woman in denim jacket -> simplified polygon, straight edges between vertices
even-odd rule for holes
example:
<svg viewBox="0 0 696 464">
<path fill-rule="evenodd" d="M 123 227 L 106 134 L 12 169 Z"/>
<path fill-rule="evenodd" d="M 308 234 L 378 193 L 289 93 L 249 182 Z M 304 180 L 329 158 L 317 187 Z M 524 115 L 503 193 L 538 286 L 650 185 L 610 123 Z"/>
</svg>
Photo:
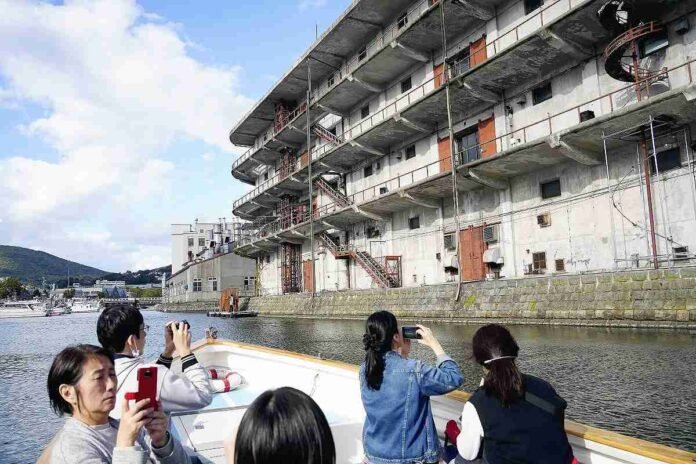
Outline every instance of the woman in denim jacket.
<svg viewBox="0 0 696 464">
<path fill-rule="evenodd" d="M 440 448 L 429 399 L 433 395 L 442 395 L 455 389 L 462 384 L 463 378 L 460 368 L 444 351 L 430 329 L 419 325 L 417 332 L 421 338 L 418 342 L 431 348 L 437 357 L 436 368 L 407 357 L 410 350 L 410 341 L 403 338 L 395 316 L 386 310 L 371 314 L 367 321 L 363 342 L 366 353 L 365 360 L 360 369 L 361 396 L 366 415 L 363 431 L 363 444 L 367 464 L 415 464 L 438 463 Z"/>
</svg>

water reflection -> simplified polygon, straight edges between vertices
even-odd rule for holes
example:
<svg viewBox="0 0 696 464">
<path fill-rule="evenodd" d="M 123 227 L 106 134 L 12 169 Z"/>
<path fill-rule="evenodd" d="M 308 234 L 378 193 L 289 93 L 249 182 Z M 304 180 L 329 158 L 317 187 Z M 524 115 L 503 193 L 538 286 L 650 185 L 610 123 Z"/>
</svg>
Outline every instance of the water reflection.
<svg viewBox="0 0 696 464">
<path fill-rule="evenodd" d="M 569 402 L 568 416 L 574 420 L 696 452 L 696 362 L 696 334 L 670 331 L 578 327 L 512 326 L 511 330 L 521 346 L 519 365 L 524 372 L 549 380 Z M 4 373 L 0 378 L 0 464 L 32 462 L 62 423 L 50 410 L 45 389 L 46 376 L 53 356 L 69 343 L 96 343 L 96 314 L 75 314 L 59 318 L 39 318 L 19 320 L 0 320 L 0 364 Z M 191 323 L 194 339 L 202 338 L 206 326 L 215 325 L 221 337 L 309 354 L 356 364 L 362 361 L 363 321 L 298 320 L 265 318 L 232 320 L 210 319 L 200 314 L 180 315 Z M 478 385 L 482 370 L 470 360 L 472 336 L 478 326 L 432 323 L 431 326 L 447 352 L 460 363 L 465 375 L 464 389 L 471 391 Z M 177 316 L 147 312 L 145 318 L 150 327 L 145 355 L 155 358 L 163 346 L 163 323 Z M 430 361 L 435 360 L 429 349 L 415 344 L 411 355 Z"/>
</svg>

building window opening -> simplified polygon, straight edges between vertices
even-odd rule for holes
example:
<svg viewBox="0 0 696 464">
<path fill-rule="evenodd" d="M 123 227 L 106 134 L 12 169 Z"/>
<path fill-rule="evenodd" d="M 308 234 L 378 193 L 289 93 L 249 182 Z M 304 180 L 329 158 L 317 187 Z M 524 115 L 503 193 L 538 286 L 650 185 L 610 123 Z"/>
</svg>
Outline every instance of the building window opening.
<svg viewBox="0 0 696 464">
<path fill-rule="evenodd" d="M 555 262 L 555 268 L 556 272 L 565 272 L 565 263 L 564 259 L 556 259 Z"/>
<path fill-rule="evenodd" d="M 199 247 L 204 247 L 205 245 L 205 238 L 200 238 L 199 237 L 198 242 Z"/>
<path fill-rule="evenodd" d="M 365 234 L 367 238 L 377 238 L 381 236 L 381 232 L 380 232 L 379 228 L 378 228 L 374 226 L 368 226 L 365 230 Z"/>
<path fill-rule="evenodd" d="M 545 252 L 537 252 L 532 255 L 533 260 L 532 269 L 534 274 L 544 274 L 546 270 L 546 256 Z"/>
<path fill-rule="evenodd" d="M 360 111 L 361 120 L 362 119 L 366 118 L 369 116 L 370 112 L 369 104 L 364 106 L 363 106 Z"/>
<path fill-rule="evenodd" d="M 561 186 L 559 178 L 551 181 L 541 183 L 540 185 L 541 195 L 542 199 L 547 199 L 556 197 L 561 196 Z"/>
<path fill-rule="evenodd" d="M 444 235 L 444 248 L 449 251 L 452 251 L 456 249 L 456 247 L 455 234 L 451 233 Z"/>
<path fill-rule="evenodd" d="M 211 291 L 218 291 L 218 285 L 217 278 L 215 277 L 208 277 L 208 285 Z"/>
<path fill-rule="evenodd" d="M 202 290 L 202 280 L 199 278 L 194 278 L 193 281 L 193 292 L 201 292 Z"/>
<path fill-rule="evenodd" d="M 551 224 L 551 220 L 550 213 L 544 213 L 542 214 L 537 216 L 537 224 L 542 228 L 549 227 Z"/>
<path fill-rule="evenodd" d="M 681 156 L 679 148 L 675 148 L 659 152 L 655 157 L 651 157 L 651 172 L 653 175 L 658 172 L 662 173 L 671 170 L 681 168 Z"/>
<path fill-rule="evenodd" d="M 327 80 L 327 83 L 329 87 L 333 86 L 335 83 L 335 73 L 333 74 L 331 74 Z"/>
<path fill-rule="evenodd" d="M 668 47 L 669 45 L 668 35 L 666 30 L 661 31 L 649 37 L 642 39 L 639 44 L 639 48 L 640 58 L 644 58 Z"/>
<path fill-rule="evenodd" d="M 455 142 L 457 151 L 460 155 L 461 159 L 461 164 L 465 164 L 480 159 L 481 151 L 479 141 L 479 135 L 478 126 L 473 126 L 455 135 Z"/>
<path fill-rule="evenodd" d="M 408 160 L 414 158 L 416 155 L 416 149 L 415 145 L 411 145 L 405 148 L 405 159 Z"/>
<path fill-rule="evenodd" d="M 379 194 L 382 195 L 388 193 L 388 188 L 386 187 L 380 187 L 379 190 Z"/>
<path fill-rule="evenodd" d="M 414 216 L 416 217 L 409 218 L 409 228 L 410 230 L 419 229 L 420 227 L 420 223 L 419 216 Z"/>
<path fill-rule="evenodd" d="M 194 238 L 188 238 L 188 247 L 193 247 L 194 245 Z"/>
<path fill-rule="evenodd" d="M 457 76 L 469 70 L 471 66 L 471 59 L 470 55 L 471 51 L 469 46 L 468 46 L 460 52 L 451 62 L 452 75 Z"/>
<path fill-rule="evenodd" d="M 255 280 L 256 280 L 254 276 L 248 276 L 244 278 L 244 290 L 246 291 L 250 291 L 255 289 Z"/>
<path fill-rule="evenodd" d="M 412 88 L 412 80 L 410 76 L 409 77 L 402 81 L 401 84 L 401 93 L 405 93 L 406 92 Z"/>
<path fill-rule="evenodd" d="M 687 246 L 682 246 L 678 247 L 673 247 L 673 252 L 674 260 L 685 260 L 689 259 L 689 251 Z"/>
<path fill-rule="evenodd" d="M 267 181 L 269 177 L 269 173 L 267 170 L 264 174 L 264 181 Z"/>
<path fill-rule="evenodd" d="M 358 56 L 358 61 L 360 61 L 364 60 L 367 56 L 367 51 L 366 47 L 364 47 L 359 51 Z"/>
<path fill-rule="evenodd" d="M 373 173 L 373 169 L 372 165 L 369 165 L 364 167 L 363 174 L 365 178 L 371 176 Z"/>
<path fill-rule="evenodd" d="M 330 132 L 332 135 L 336 135 L 337 128 L 338 127 L 334 126 L 328 129 L 329 134 Z"/>
<path fill-rule="evenodd" d="M 538 9 L 542 7 L 543 3 L 543 0 L 525 0 L 524 3 L 525 11 L 525 15 L 527 15 Z"/>
<path fill-rule="evenodd" d="M 553 95 L 552 90 L 551 82 L 547 83 L 537 87 L 532 90 L 532 96 L 533 104 L 536 105 L 541 103 L 552 98 Z"/>
<path fill-rule="evenodd" d="M 398 18 L 397 23 L 397 27 L 398 29 L 402 29 L 404 27 L 408 24 L 408 16 L 407 12 L 405 12 Z"/>
</svg>

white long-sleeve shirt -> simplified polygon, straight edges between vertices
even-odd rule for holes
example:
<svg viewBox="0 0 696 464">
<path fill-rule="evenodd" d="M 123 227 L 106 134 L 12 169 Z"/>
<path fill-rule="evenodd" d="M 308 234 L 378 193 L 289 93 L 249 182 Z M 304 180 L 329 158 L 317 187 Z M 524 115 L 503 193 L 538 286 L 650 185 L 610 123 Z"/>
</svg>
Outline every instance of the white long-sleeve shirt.
<svg viewBox="0 0 696 464">
<path fill-rule="evenodd" d="M 484 437 L 484 431 L 476 408 L 468 401 L 463 408 L 461 423 L 461 431 L 457 439 L 457 448 L 459 455 L 468 460 L 472 460 L 476 458 L 479 452 L 482 438 Z"/>
<path fill-rule="evenodd" d="M 142 367 L 154 367 L 158 368 L 157 377 L 157 396 L 163 411 L 167 413 L 178 411 L 193 410 L 203 408 L 211 403 L 214 391 L 206 371 L 198 362 L 194 355 L 190 354 L 182 359 L 182 365 L 183 375 L 178 375 L 171 371 L 168 366 L 160 363 L 145 363 L 143 359 L 121 356 L 115 358 L 115 369 L 118 379 L 118 383 L 115 406 L 110 415 L 116 419 L 120 418 L 125 393 L 138 391 L 137 370 Z"/>
</svg>

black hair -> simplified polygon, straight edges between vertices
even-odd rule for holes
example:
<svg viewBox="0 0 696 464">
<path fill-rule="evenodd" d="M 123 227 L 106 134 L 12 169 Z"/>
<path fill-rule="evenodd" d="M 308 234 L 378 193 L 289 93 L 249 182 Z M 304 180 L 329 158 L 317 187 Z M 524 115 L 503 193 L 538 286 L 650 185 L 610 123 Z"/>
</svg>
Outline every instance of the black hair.
<svg viewBox="0 0 696 464">
<path fill-rule="evenodd" d="M 82 375 L 82 370 L 84 365 L 89 358 L 96 356 L 102 356 L 106 358 L 113 364 L 113 359 L 112 354 L 103 348 L 94 345 L 86 344 L 79 344 L 81 345 L 69 346 L 62 350 L 54 359 L 49 371 L 47 382 L 47 386 L 48 394 L 52 409 L 59 416 L 66 414 L 72 414 L 72 407 L 62 396 L 59 390 L 61 385 L 65 384 L 73 386 L 78 383 Z"/>
<path fill-rule="evenodd" d="M 290 387 L 283 387 L 278 389 L 265 391 L 249 406 L 241 421 L 237 432 L 234 452 L 235 462 L 248 464 L 335 464 L 335 447 L 331 431 L 325 416 L 314 400 L 305 393 Z"/>
<path fill-rule="evenodd" d="M 365 368 L 366 380 L 369 388 L 373 390 L 379 390 L 382 382 L 385 365 L 384 355 L 391 350 L 393 337 L 398 331 L 398 326 L 396 317 L 390 312 L 386 311 L 378 311 L 369 316 L 366 322 L 365 334 L 363 337 L 363 344 L 366 352 L 365 357 Z"/>
<path fill-rule="evenodd" d="M 489 324 L 478 329 L 472 340 L 473 356 L 477 363 L 487 368 L 489 371 L 485 378 L 483 387 L 487 394 L 492 395 L 506 405 L 521 398 L 524 394 L 524 383 L 522 375 L 514 361 L 519 352 L 519 346 L 507 328 L 497 324 Z M 510 358 L 499 359 L 486 363 L 485 361 L 505 356 Z"/>
<path fill-rule="evenodd" d="M 108 307 L 100 315 L 97 324 L 97 334 L 100 345 L 113 353 L 118 353 L 124 350 L 126 342 L 129 336 L 133 335 L 138 339 L 140 334 L 140 328 L 144 321 L 143 317 L 139 310 L 130 306 L 120 305 Z"/>
</svg>

